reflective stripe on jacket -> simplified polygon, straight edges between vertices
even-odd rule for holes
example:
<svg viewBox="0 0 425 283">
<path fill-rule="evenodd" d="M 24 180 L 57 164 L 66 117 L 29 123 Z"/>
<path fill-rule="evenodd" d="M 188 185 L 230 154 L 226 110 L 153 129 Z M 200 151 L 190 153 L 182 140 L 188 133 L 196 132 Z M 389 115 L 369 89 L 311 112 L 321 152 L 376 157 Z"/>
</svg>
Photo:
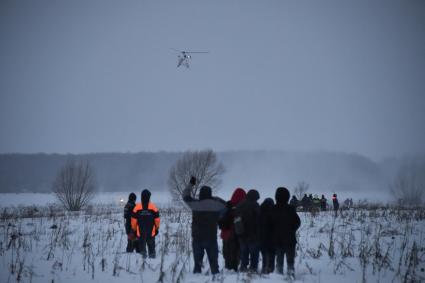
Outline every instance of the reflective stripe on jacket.
<svg viewBox="0 0 425 283">
<path fill-rule="evenodd" d="M 155 205 L 151 202 L 149 202 L 147 210 L 153 214 L 153 225 L 151 233 L 151 236 L 154 237 L 159 229 L 160 225 L 160 222 L 159 211 Z M 136 231 L 137 235 L 137 237 L 141 237 L 142 232 L 139 226 L 137 218 L 137 213 L 142 211 L 143 209 L 142 203 L 137 203 L 133 210 L 133 213 L 131 219 L 131 223 L 132 229 Z"/>
</svg>

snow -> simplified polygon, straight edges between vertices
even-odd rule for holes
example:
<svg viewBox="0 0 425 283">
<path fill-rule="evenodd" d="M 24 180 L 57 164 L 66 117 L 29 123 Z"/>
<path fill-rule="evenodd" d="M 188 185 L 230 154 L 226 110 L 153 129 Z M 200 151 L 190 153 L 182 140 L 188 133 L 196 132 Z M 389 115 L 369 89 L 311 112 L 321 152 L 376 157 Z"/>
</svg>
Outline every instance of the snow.
<svg viewBox="0 0 425 283">
<path fill-rule="evenodd" d="M 21 206 L 6 206 L 7 202 L 1 197 L 2 207 L 0 221 L 0 282 L 9 282 L 28 282 L 162 282 L 210 282 L 214 279 L 209 273 L 209 265 L 205 258 L 203 274 L 195 275 L 191 273 L 193 266 L 190 231 L 191 213 L 170 205 L 168 196 L 153 195 L 161 204 L 161 229 L 156 241 L 157 258 L 144 260 L 139 254 L 125 254 L 126 237 L 123 226 L 122 207 L 118 200 L 121 194 L 111 194 L 104 197 L 104 202 L 93 206 L 86 211 L 66 213 L 58 206 L 38 206 L 36 211 L 31 214 Z M 405 281 L 420 282 L 425 280 L 425 241 L 425 209 L 378 209 L 346 209 L 335 219 L 332 212 L 321 212 L 315 216 L 309 213 L 299 212 L 302 222 L 298 233 L 299 241 L 296 260 L 296 282 L 385 282 L 401 282 Z M 275 273 L 267 275 L 239 273 L 223 270 L 216 280 L 220 282 L 277 282 L 288 281 L 286 277 Z M 48 199 L 47 195 L 42 195 L 37 198 L 30 195 L 20 195 L 19 199 L 26 199 L 27 204 Z M 224 267 L 221 252 L 219 258 L 220 268 Z M 52 229 L 53 225 L 57 225 L 57 229 Z"/>
</svg>

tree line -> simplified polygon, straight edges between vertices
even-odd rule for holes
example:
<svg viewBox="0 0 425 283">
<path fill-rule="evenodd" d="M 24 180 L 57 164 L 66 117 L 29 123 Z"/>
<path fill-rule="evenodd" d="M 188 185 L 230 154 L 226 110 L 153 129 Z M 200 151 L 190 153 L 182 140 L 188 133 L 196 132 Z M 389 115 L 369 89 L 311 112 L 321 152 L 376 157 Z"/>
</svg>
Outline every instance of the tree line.
<svg viewBox="0 0 425 283">
<path fill-rule="evenodd" d="M 376 162 L 357 154 L 352 154 L 332 152 L 320 152 L 302 153 L 278 151 L 229 151 L 217 153 L 217 158 L 225 167 L 226 171 L 222 178 L 222 184 L 228 186 L 246 186 L 262 189 L 284 183 L 291 187 L 295 186 L 301 181 L 305 181 L 315 189 L 326 191 L 333 190 L 337 191 L 370 190 L 377 189 L 386 191 L 404 162 L 402 159 L 390 159 L 380 162 Z M 168 186 L 169 173 L 175 163 L 183 156 L 183 152 L 142 152 L 138 153 L 116 153 L 68 154 L 0 154 L 0 192 L 51 192 L 51 185 L 54 180 L 59 169 L 63 167 L 69 159 L 88 161 L 93 169 L 97 182 L 97 189 L 101 191 L 132 191 L 136 189 L 148 188 L 154 190 L 166 190 Z M 424 161 L 424 156 L 415 158 Z"/>
</svg>

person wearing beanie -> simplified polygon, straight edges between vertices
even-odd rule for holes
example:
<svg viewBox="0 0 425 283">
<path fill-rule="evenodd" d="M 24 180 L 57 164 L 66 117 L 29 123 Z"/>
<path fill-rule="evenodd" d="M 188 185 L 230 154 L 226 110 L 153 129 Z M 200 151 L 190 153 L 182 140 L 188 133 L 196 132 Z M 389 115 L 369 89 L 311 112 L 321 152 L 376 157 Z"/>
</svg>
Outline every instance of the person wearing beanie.
<svg viewBox="0 0 425 283">
<path fill-rule="evenodd" d="M 221 230 L 221 236 L 223 243 L 223 255 L 225 263 L 225 269 L 237 271 L 240 259 L 240 252 L 238 238 L 235 232 L 234 227 L 234 221 L 235 209 L 237 205 L 245 198 L 246 194 L 245 190 L 241 188 L 236 188 L 233 193 L 230 200 L 226 204 L 226 208 L 221 215 L 218 223 Z"/>
<path fill-rule="evenodd" d="M 190 182 L 183 192 L 183 200 L 188 207 L 192 210 L 192 244 L 194 260 L 194 268 L 193 273 L 201 273 L 204 254 L 206 251 L 211 271 L 214 276 L 219 273 L 218 258 L 217 229 L 218 220 L 221 212 L 225 207 L 225 201 L 213 196 L 211 188 L 207 186 L 202 186 L 199 192 L 199 199 L 192 198 L 192 193 L 197 181 L 195 177 L 191 177 Z"/>
<path fill-rule="evenodd" d="M 257 202 L 260 197 L 258 190 L 249 190 L 244 200 L 237 205 L 235 211 L 235 231 L 238 236 L 241 255 L 241 260 L 240 271 L 244 272 L 248 270 L 248 263 L 249 265 L 249 270 L 256 273 L 258 269 L 259 249 L 259 226 L 260 208 L 258 202 Z"/>
<path fill-rule="evenodd" d="M 133 210 L 131 222 L 132 227 L 136 232 L 138 243 L 138 252 L 142 254 L 143 258 L 147 258 L 146 245 L 148 249 L 149 258 L 156 258 L 155 245 L 155 236 L 159 233 L 160 221 L 159 211 L 155 205 L 150 201 L 151 193 L 149 190 L 146 189 L 141 192 L 141 202 L 136 204 Z"/>
<path fill-rule="evenodd" d="M 126 252 L 130 253 L 136 250 L 136 235 L 135 231 L 131 228 L 131 214 L 136 204 L 136 194 L 132 192 L 132 193 L 129 194 L 128 201 L 125 206 L 124 209 L 124 213 L 125 227 L 127 238 L 127 243 Z"/>
<path fill-rule="evenodd" d="M 276 189 L 275 198 L 276 203 L 273 207 L 272 212 L 272 231 L 273 239 L 276 255 L 276 269 L 278 273 L 283 274 L 284 266 L 284 258 L 286 255 L 287 269 L 287 273 L 291 278 L 295 278 L 295 270 L 294 265 L 295 261 L 296 237 L 296 232 L 301 223 L 300 219 L 294 207 L 290 206 L 288 203 L 290 196 L 289 191 L 284 187 L 280 187 Z"/>
</svg>

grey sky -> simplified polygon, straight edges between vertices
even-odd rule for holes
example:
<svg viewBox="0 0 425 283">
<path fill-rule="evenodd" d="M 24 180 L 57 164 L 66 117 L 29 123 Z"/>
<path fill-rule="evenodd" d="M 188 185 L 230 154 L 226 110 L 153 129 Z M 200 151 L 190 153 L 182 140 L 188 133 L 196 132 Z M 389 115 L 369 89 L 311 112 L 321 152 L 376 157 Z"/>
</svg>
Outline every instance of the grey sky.
<svg viewBox="0 0 425 283">
<path fill-rule="evenodd" d="M 245 149 L 320 150 L 356 152 L 375 158 L 400 154 L 425 152 L 425 1 L 198 1 L 3 1 L 0 6 L 0 152 L 80 152 L 182 150 L 207 147 L 217 150 Z M 170 48 L 210 51 L 210 54 L 194 55 L 190 69 L 176 68 L 177 56 Z"/>
</svg>

